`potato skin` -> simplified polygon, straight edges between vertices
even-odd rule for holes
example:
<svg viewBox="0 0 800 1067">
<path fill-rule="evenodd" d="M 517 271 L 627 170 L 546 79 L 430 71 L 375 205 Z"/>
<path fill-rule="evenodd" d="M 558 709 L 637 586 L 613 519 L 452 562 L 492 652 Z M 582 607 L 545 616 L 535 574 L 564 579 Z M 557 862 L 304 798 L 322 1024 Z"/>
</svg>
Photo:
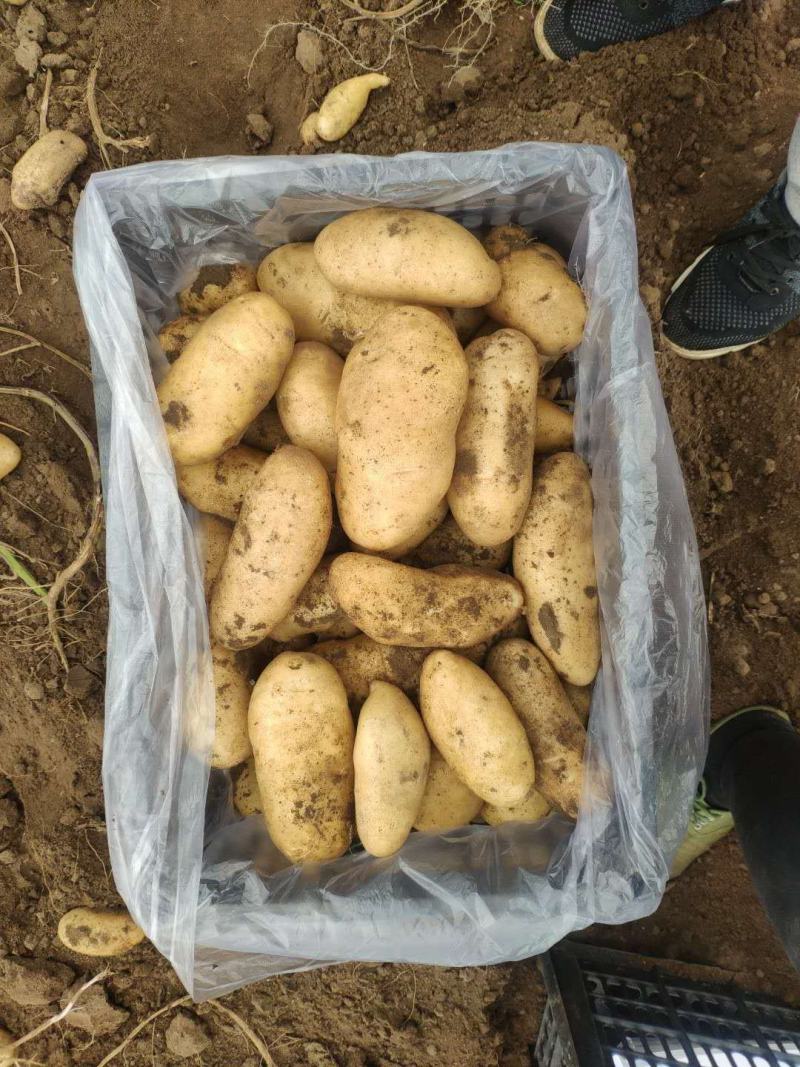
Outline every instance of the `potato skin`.
<svg viewBox="0 0 800 1067">
<path fill-rule="evenodd" d="M 389 856 L 402 847 L 413 826 L 419 810 L 427 779 L 430 759 L 430 742 L 419 714 L 407 696 L 398 688 L 382 681 L 374 681 L 359 716 L 354 749 L 355 809 L 357 833 L 366 851 L 375 856 Z"/>
<path fill-rule="evenodd" d="M 280 420 L 274 399 L 262 410 L 248 426 L 242 438 L 242 443 L 261 450 L 266 453 L 271 453 L 283 445 L 291 442 Z"/>
<path fill-rule="evenodd" d="M 455 519 L 449 515 L 425 540 L 409 553 L 402 561 L 410 566 L 430 568 L 448 564 L 457 564 L 501 570 L 505 567 L 511 558 L 512 544 L 510 540 L 492 548 L 478 545 L 471 541 L 458 525 Z"/>
<path fill-rule="evenodd" d="M 600 662 L 600 638 L 597 585 L 592 536 L 592 496 L 590 475 L 585 462 L 573 453 L 564 452 L 548 457 L 536 468 L 530 506 L 513 548 L 513 572 L 524 588 L 528 623 L 535 643 L 545 654 L 559 675 L 575 685 L 588 685 L 594 678 Z"/>
<path fill-rule="evenodd" d="M 533 341 L 542 357 L 542 370 L 547 369 L 561 356 L 577 347 L 582 338 L 586 319 L 586 304 L 582 291 L 545 245 L 532 246 L 511 252 L 497 263 L 502 275 L 502 286 L 497 297 L 487 304 L 487 313 L 496 321 L 525 333 Z"/>
<path fill-rule="evenodd" d="M 535 438 L 539 360 L 533 343 L 519 331 L 505 329 L 471 343 L 466 350 L 469 373 L 469 391 L 456 436 L 457 450 L 453 479 L 447 496 L 451 512 L 466 536 L 478 544 L 494 548 L 511 539 L 521 526 L 530 499 Z"/>
<path fill-rule="evenodd" d="M 479 813 L 484 803 L 455 773 L 435 747 L 431 746 L 430 763 L 427 781 L 418 813 L 414 825 L 417 830 L 428 832 L 442 832 L 469 824 Z"/>
<path fill-rule="evenodd" d="M 445 650 L 437 650 L 429 655 L 423 666 L 420 684 L 420 705 L 425 725 L 434 744 L 461 780 L 486 802 L 503 805 L 519 803 L 534 785 L 534 761 L 524 727 L 507 698 L 487 674 L 468 659 Z"/>
<path fill-rule="evenodd" d="M 351 843 L 353 824 L 353 758 L 354 728 L 344 688 L 334 668 L 313 653 L 282 653 L 264 671 L 257 683 L 250 702 L 249 729 L 266 825 L 274 845 L 294 863 L 324 862 L 342 855 Z"/>
<path fill-rule="evenodd" d="M 534 786 L 522 801 L 517 804 L 504 806 L 500 805 L 484 804 L 481 810 L 481 816 L 488 825 L 496 826 L 511 822 L 522 822 L 531 823 L 536 822 L 545 817 L 550 810 L 550 803 Z"/>
<path fill-rule="evenodd" d="M 574 419 L 571 413 L 548 399 L 540 396 L 537 400 L 536 407 L 536 423 L 535 454 L 542 454 L 571 449 L 574 443 Z"/>
<path fill-rule="evenodd" d="M 452 219 L 423 210 L 376 207 L 346 214 L 323 228 L 314 243 L 314 253 L 321 271 L 337 289 L 366 296 L 448 307 L 477 307 L 488 303 L 499 293 L 500 272 L 476 238 Z"/>
<path fill-rule="evenodd" d="M 519 639 L 511 639 L 500 643 L 490 650 L 486 662 L 486 670 L 507 697 L 522 721 L 533 752 L 536 768 L 536 790 L 571 818 L 577 818 L 583 784 L 583 757 L 586 733 L 557 676 L 543 654 L 532 643 Z"/>
<path fill-rule="evenodd" d="M 563 680 L 563 688 L 578 718 L 586 729 L 590 714 L 593 691 L 593 685 L 581 686 L 577 686 Z"/>
<path fill-rule="evenodd" d="M 298 341 L 317 341 L 332 347 L 337 353 L 344 354 L 389 310 L 399 305 L 400 301 L 386 301 L 343 292 L 332 285 L 319 268 L 315 258 L 313 243 L 290 243 L 273 250 L 262 262 L 258 269 L 258 284 L 261 291 L 272 296 L 291 315 Z"/>
<path fill-rule="evenodd" d="M 22 458 L 22 453 L 18 445 L 13 440 L 3 433 L 0 433 L 0 480 L 17 468 Z"/>
<path fill-rule="evenodd" d="M 336 411 L 338 393 L 345 362 L 328 346 L 319 342 L 301 342 L 295 345 L 293 354 L 276 394 L 277 408 L 281 422 L 293 444 L 309 449 L 330 473 L 336 469 L 337 452 Z"/>
<path fill-rule="evenodd" d="M 512 251 L 526 248 L 532 243 L 532 239 L 528 233 L 523 227 L 513 223 L 506 223 L 491 228 L 483 239 L 483 247 L 492 260 L 498 261 Z"/>
<path fill-rule="evenodd" d="M 215 515 L 233 522 L 237 519 L 245 494 L 267 458 L 267 453 L 239 444 L 230 449 L 217 458 L 208 462 L 176 469 L 176 478 L 180 495 L 199 510 L 207 514 Z"/>
<path fill-rule="evenodd" d="M 130 951 L 145 939 L 144 933 L 126 911 L 85 907 L 76 907 L 62 916 L 58 926 L 58 939 L 70 950 L 83 955 L 95 957 L 115 956 Z"/>
<path fill-rule="evenodd" d="M 189 315 L 209 315 L 237 297 L 257 290 L 256 272 L 253 267 L 245 263 L 234 264 L 209 264 L 200 268 L 193 282 L 178 293 L 178 305 L 183 313 Z"/>
<path fill-rule="evenodd" d="M 271 630 L 286 616 L 321 560 L 330 534 L 332 519 L 332 505 L 328 477 L 320 462 L 307 450 L 288 445 L 268 457 L 246 494 L 231 540 L 227 556 L 216 582 L 211 602 L 210 627 L 215 640 L 231 649 L 252 647 L 270 634 Z"/>
<path fill-rule="evenodd" d="M 172 364 L 178 358 L 188 342 L 198 331 L 204 319 L 189 315 L 182 315 L 163 326 L 158 334 L 158 340 L 168 361 Z"/>
<path fill-rule="evenodd" d="M 232 300 L 206 319 L 158 386 L 157 393 L 173 458 L 178 465 L 192 465 L 215 459 L 238 442 L 248 426 L 272 398 L 291 355 L 294 343 L 294 333 L 290 316 L 269 297 L 260 293 L 249 293 Z"/>
<path fill-rule="evenodd" d="M 449 508 L 445 497 L 414 533 L 400 544 L 389 550 L 377 554 L 391 560 L 398 559 L 413 551 L 428 539 L 446 518 Z M 355 551 L 369 551 L 351 541 L 349 546 Z"/>
<path fill-rule="evenodd" d="M 350 639 L 323 641 L 314 646 L 314 652 L 334 666 L 345 687 L 352 709 L 357 711 L 368 697 L 371 683 L 375 680 L 385 681 L 401 689 L 406 695 L 415 696 L 419 687 L 419 679 L 423 663 L 431 649 L 398 647 L 380 644 L 364 634 L 360 634 Z"/>
<path fill-rule="evenodd" d="M 207 601 L 210 598 L 214 583 L 225 559 L 233 530 L 232 524 L 212 515 L 201 515 L 199 526 L 203 547 L 204 592 Z"/>
<path fill-rule="evenodd" d="M 344 369 L 337 406 L 338 453 L 336 495 L 341 522 L 351 540 L 371 551 L 391 551 L 417 533 L 446 495 L 454 468 L 456 431 L 466 399 L 468 380 L 466 359 L 453 331 L 427 308 L 402 307 L 386 314 L 368 334 L 353 347 Z"/>
<path fill-rule="evenodd" d="M 233 805 L 236 811 L 244 817 L 263 813 L 263 809 L 256 774 L 254 758 L 251 756 L 241 770 L 235 781 L 233 788 Z"/>
<path fill-rule="evenodd" d="M 335 598 L 358 628 L 379 643 L 412 647 L 442 647 L 465 648 L 489 639 L 521 614 L 523 603 L 522 593 L 515 580 L 498 572 L 452 565 L 426 571 L 359 553 L 345 553 L 334 560 L 330 572 L 330 583 Z"/>
<path fill-rule="evenodd" d="M 270 636 L 275 641 L 288 641 L 306 634 L 328 635 L 332 638 L 348 638 L 358 633 L 357 629 L 345 614 L 332 594 L 329 583 L 329 572 L 333 557 L 327 557 L 322 560 L 297 598 L 287 616 L 272 629 Z"/>
<path fill-rule="evenodd" d="M 233 652 L 212 643 L 211 648 L 215 694 L 215 731 L 209 762 L 212 767 L 226 769 L 236 766 L 250 757 L 252 750 L 248 734 L 248 708 L 251 692 L 248 661 L 244 654 Z"/>
</svg>

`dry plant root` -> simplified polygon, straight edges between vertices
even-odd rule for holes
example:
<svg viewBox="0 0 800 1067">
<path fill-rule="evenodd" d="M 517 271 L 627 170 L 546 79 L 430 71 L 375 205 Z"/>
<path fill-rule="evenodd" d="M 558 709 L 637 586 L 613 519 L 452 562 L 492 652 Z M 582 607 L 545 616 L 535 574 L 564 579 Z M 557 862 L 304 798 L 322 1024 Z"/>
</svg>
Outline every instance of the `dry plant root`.
<svg viewBox="0 0 800 1067">
<path fill-rule="evenodd" d="M 17 1049 L 35 1039 L 52 1026 L 64 1020 L 74 1009 L 81 996 L 92 986 L 109 976 L 110 971 L 105 969 L 84 983 L 61 1011 L 45 1020 L 31 1031 L 20 1038 L 5 1044 L 0 1044 L 0 1067 L 15 1067 L 16 1064 L 35 1063 L 35 1060 L 23 1060 L 18 1058 L 15 1053 Z"/>
<path fill-rule="evenodd" d="M 149 147 L 150 141 L 149 137 L 115 138 L 107 135 L 103 127 L 96 101 L 96 82 L 99 70 L 99 60 L 93 67 L 87 80 L 86 100 L 91 124 L 105 169 L 112 169 L 112 162 L 107 147 L 112 146 L 125 153 L 131 148 L 143 149 Z"/>
<path fill-rule="evenodd" d="M 312 131 L 322 139 L 329 142 L 338 140 L 345 136 L 359 119 L 367 105 L 370 93 L 375 89 L 387 86 L 391 82 L 387 76 L 376 73 L 370 73 L 345 80 L 334 87 L 325 97 L 317 113 L 309 116 L 302 125 L 301 133 L 304 143 L 308 144 Z"/>
<path fill-rule="evenodd" d="M 0 395 L 15 395 L 42 402 L 51 408 L 73 431 L 80 440 L 86 452 L 93 479 L 93 500 L 91 520 L 74 560 L 58 573 L 48 591 L 46 601 L 49 632 L 60 661 L 66 672 L 69 666 L 58 629 L 57 608 L 60 596 L 70 579 L 82 570 L 93 554 L 102 524 L 102 503 L 100 469 L 96 451 L 93 444 L 81 425 L 67 409 L 58 401 L 46 394 L 29 387 L 0 387 Z"/>
<path fill-rule="evenodd" d="M 24 339 L 26 343 L 4 351 L 0 351 L 0 356 L 6 356 L 21 351 L 36 347 L 40 347 L 56 355 L 82 373 L 88 380 L 92 380 L 91 371 L 65 352 L 38 339 L 32 335 L 14 328 L 0 325 L 0 333 Z"/>
<path fill-rule="evenodd" d="M 12 265 L 14 273 L 15 285 L 18 296 L 22 296 L 22 290 L 20 268 L 17 251 L 14 243 L 9 233 L 4 224 L 0 221 L 0 230 L 9 248 L 12 258 Z"/>
</svg>

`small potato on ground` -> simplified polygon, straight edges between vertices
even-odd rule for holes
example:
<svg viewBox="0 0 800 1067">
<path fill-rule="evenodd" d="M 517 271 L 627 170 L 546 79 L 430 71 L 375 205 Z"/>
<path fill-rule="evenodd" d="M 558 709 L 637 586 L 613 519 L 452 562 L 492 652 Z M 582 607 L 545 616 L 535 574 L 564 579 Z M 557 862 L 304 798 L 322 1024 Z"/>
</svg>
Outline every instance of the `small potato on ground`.
<svg viewBox="0 0 800 1067">
<path fill-rule="evenodd" d="M 276 402 L 280 420 L 293 444 L 309 449 L 330 473 L 335 471 L 337 458 L 336 412 L 338 393 L 345 363 L 334 350 L 320 342 L 298 342 L 276 393 Z"/>
<path fill-rule="evenodd" d="M 257 290 L 256 270 L 246 262 L 232 264 L 209 264 L 201 267 L 191 283 L 178 293 L 178 304 L 183 314 L 206 316 L 217 310 L 236 297 Z"/>
<path fill-rule="evenodd" d="M 316 115 L 313 130 L 320 138 L 328 142 L 339 140 L 354 126 L 365 109 L 372 91 L 390 85 L 390 80 L 387 76 L 373 72 L 345 79 L 332 88 L 324 98 Z M 307 136 L 306 130 L 303 138 Z"/>
<path fill-rule="evenodd" d="M 56 206 L 61 190 L 77 167 L 86 160 L 88 149 L 86 143 L 77 135 L 67 130 L 52 129 L 34 142 L 14 165 L 11 176 L 11 201 L 14 207 L 20 210 L 31 210 Z"/>
<path fill-rule="evenodd" d="M 19 447 L 11 438 L 0 432 L 0 479 L 4 478 L 18 466 L 22 458 L 22 453 Z"/>
<path fill-rule="evenodd" d="M 58 926 L 58 939 L 69 949 L 82 955 L 98 957 L 116 956 L 129 951 L 144 940 L 145 934 L 132 919 L 127 911 L 86 907 L 76 907 L 62 916 Z"/>
<path fill-rule="evenodd" d="M 176 477 L 180 495 L 201 512 L 223 518 L 233 522 L 237 519 L 245 494 L 267 458 L 267 453 L 243 445 L 238 445 L 228 450 L 216 459 L 204 463 L 176 468 Z"/>
<path fill-rule="evenodd" d="M 484 803 L 455 773 L 435 747 L 431 746 L 429 771 L 421 803 L 414 825 L 417 830 L 428 832 L 442 832 L 469 824 L 480 812 Z"/>
</svg>

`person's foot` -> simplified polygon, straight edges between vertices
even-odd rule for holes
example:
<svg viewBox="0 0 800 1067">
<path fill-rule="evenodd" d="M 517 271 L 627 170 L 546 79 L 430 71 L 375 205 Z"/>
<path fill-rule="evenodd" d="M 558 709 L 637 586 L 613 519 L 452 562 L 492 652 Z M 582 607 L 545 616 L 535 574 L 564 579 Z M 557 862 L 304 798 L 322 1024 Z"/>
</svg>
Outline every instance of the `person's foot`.
<svg viewBox="0 0 800 1067">
<path fill-rule="evenodd" d="M 720 770 L 730 747 L 745 735 L 759 729 L 772 728 L 777 724 L 792 730 L 790 717 L 783 711 L 764 705 L 741 709 L 716 723 L 711 729 L 708 753 L 704 770 L 693 805 L 686 834 L 672 861 L 669 877 L 674 878 L 682 874 L 691 863 L 729 833 L 734 826 L 733 815 L 714 797 L 714 790 L 720 790 Z"/>
<path fill-rule="evenodd" d="M 534 33 L 537 46 L 544 57 L 550 61 L 569 60 L 584 52 L 593 52 L 613 44 L 640 40 L 666 32 L 731 0 L 544 0 L 537 13 L 534 23 Z"/>
<path fill-rule="evenodd" d="M 787 210 L 784 195 L 785 183 L 783 179 L 744 217 L 740 224 L 717 239 L 676 281 L 662 315 L 663 337 L 674 351 L 684 357 L 694 359 L 712 358 L 743 349 L 761 341 L 800 315 L 800 225 Z"/>
</svg>

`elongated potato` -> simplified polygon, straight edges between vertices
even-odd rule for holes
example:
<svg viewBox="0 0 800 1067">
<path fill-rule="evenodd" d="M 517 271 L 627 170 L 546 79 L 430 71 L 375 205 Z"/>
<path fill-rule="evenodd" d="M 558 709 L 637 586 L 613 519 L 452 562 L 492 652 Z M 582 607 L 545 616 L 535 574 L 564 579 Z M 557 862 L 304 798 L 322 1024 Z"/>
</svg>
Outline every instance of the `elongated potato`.
<svg viewBox="0 0 800 1067">
<path fill-rule="evenodd" d="M 535 471 L 531 504 L 513 548 L 513 569 L 525 592 L 526 614 L 533 639 L 562 677 L 575 685 L 588 685 L 594 678 L 600 662 L 600 637 L 596 575 L 592 535 L 592 496 L 589 470 L 584 461 L 573 453 L 564 452 L 548 457 Z"/>
<path fill-rule="evenodd" d="M 441 524 L 420 544 L 401 561 L 410 566 L 430 568 L 448 564 L 457 564 L 501 570 L 505 567 L 511 558 L 512 544 L 510 540 L 492 548 L 477 545 L 466 536 L 452 516 L 447 516 Z"/>
<path fill-rule="evenodd" d="M 245 263 L 233 264 L 208 264 L 200 267 L 191 283 L 178 293 L 178 304 L 183 314 L 198 315 L 209 315 L 237 297 L 257 290 L 256 272 L 253 267 Z"/>
<path fill-rule="evenodd" d="M 283 445 L 291 442 L 280 420 L 274 399 L 260 412 L 247 428 L 242 438 L 242 443 L 267 453 L 271 453 Z"/>
<path fill-rule="evenodd" d="M 251 756 L 238 775 L 233 785 L 233 805 L 237 812 L 244 817 L 264 813 L 256 774 L 254 758 Z"/>
<path fill-rule="evenodd" d="M 495 826 L 510 822 L 521 822 L 532 823 L 538 821 L 550 812 L 550 802 L 539 792 L 537 788 L 533 787 L 522 801 L 517 804 L 504 806 L 500 805 L 484 804 L 481 810 L 481 816 L 488 825 Z"/>
<path fill-rule="evenodd" d="M 88 907 L 77 907 L 63 915 L 58 926 L 58 939 L 71 951 L 87 956 L 98 957 L 116 956 L 131 950 L 144 940 L 145 934 L 126 911 Z"/>
<path fill-rule="evenodd" d="M 158 334 L 158 339 L 168 361 L 172 364 L 179 357 L 189 340 L 195 336 L 203 322 L 201 318 L 189 315 L 182 315 L 164 325 Z"/>
<path fill-rule="evenodd" d="M 502 286 L 497 297 L 487 304 L 486 311 L 495 321 L 523 332 L 533 341 L 542 357 L 542 370 L 547 369 L 561 356 L 577 347 L 582 339 L 586 318 L 586 302 L 581 290 L 547 246 L 537 244 L 511 253 L 499 260 L 498 266 L 502 274 Z"/>
<path fill-rule="evenodd" d="M 403 846 L 417 818 L 427 779 L 430 759 L 430 741 L 416 708 L 400 689 L 382 681 L 374 681 L 359 716 L 354 749 L 355 793 L 355 809 L 357 833 L 366 851 L 375 856 L 389 856 Z"/>
<path fill-rule="evenodd" d="M 393 550 L 417 533 L 446 495 L 454 468 L 456 431 L 467 394 L 467 363 L 454 334 L 430 309 L 403 306 L 386 314 L 351 351 L 342 376 L 337 409 L 338 452 L 336 496 L 340 519 L 350 539 L 373 552 Z"/>
<path fill-rule="evenodd" d="M 270 253 L 262 262 L 258 270 L 258 283 L 261 291 L 269 294 L 288 311 L 293 321 L 298 341 L 318 341 L 330 346 L 339 353 L 344 354 L 389 310 L 399 305 L 400 301 L 388 301 L 346 293 L 334 287 L 320 270 L 315 258 L 313 243 L 294 243 L 281 246 Z"/>
<path fill-rule="evenodd" d="M 314 454 L 328 471 L 336 470 L 337 451 L 336 412 L 338 392 L 344 366 L 343 360 L 328 346 L 320 342 L 301 342 L 296 345 L 276 395 L 277 408 L 281 422 L 293 444 L 306 448 Z"/>
<path fill-rule="evenodd" d="M 211 602 L 210 629 L 216 640 L 232 650 L 255 646 L 286 616 L 321 560 L 331 531 L 332 505 L 328 477 L 320 462 L 306 450 L 288 444 L 267 459 L 247 492 L 233 532 L 227 556 L 216 582 Z"/>
<path fill-rule="evenodd" d="M 549 453 L 571 449 L 574 443 L 574 421 L 572 413 L 542 396 L 537 399 L 536 408 L 536 426 L 535 449 L 536 454 Z"/>
<path fill-rule="evenodd" d="M 509 700 L 522 722 L 533 752 L 536 769 L 536 790 L 571 818 L 577 817 L 583 785 L 583 758 L 586 733 L 557 676 L 543 654 L 532 643 L 519 639 L 511 639 L 499 643 L 490 650 L 486 662 L 486 670 Z"/>
<path fill-rule="evenodd" d="M 273 640 L 283 642 L 307 634 L 327 635 L 333 638 L 349 638 L 358 633 L 357 629 L 343 611 L 332 594 L 329 583 L 329 571 L 333 556 L 322 560 L 297 598 L 287 616 L 272 629 L 270 635 Z"/>
<path fill-rule="evenodd" d="M 295 863 L 323 862 L 341 856 L 351 843 L 353 824 L 353 757 L 354 727 L 343 686 L 335 670 L 317 655 L 299 652 L 281 654 L 265 669 L 254 689 L 250 705 L 249 728 L 259 789 L 269 836 L 282 853 Z"/>
<path fill-rule="evenodd" d="M 22 458 L 22 453 L 18 445 L 10 438 L 7 435 L 0 433 L 0 480 L 17 468 Z"/>
<path fill-rule="evenodd" d="M 216 579 L 226 557 L 233 529 L 231 524 L 213 515 L 200 515 L 200 530 L 203 546 L 204 578 L 204 590 L 207 601 L 209 599 Z"/>
<path fill-rule="evenodd" d="M 201 715 L 200 704 L 190 707 L 185 722 L 186 744 L 190 750 L 208 760 L 212 767 L 226 769 L 236 766 L 248 758 L 252 750 L 247 731 L 248 706 L 251 694 L 249 657 L 244 653 L 233 652 L 211 641 L 211 652 L 215 705 L 214 733 Z"/>
<path fill-rule="evenodd" d="M 314 126 L 316 134 L 324 140 L 329 142 L 342 139 L 358 120 L 367 105 L 370 94 L 373 90 L 387 86 L 390 80 L 387 76 L 375 72 L 371 72 L 341 81 L 329 91 L 321 103 Z"/>
<path fill-rule="evenodd" d="M 230 449 L 214 460 L 190 466 L 176 468 L 176 475 L 179 491 L 182 497 L 202 512 L 234 522 L 238 517 L 245 494 L 267 458 L 267 453 L 243 445 L 239 445 Z"/>
<path fill-rule="evenodd" d="M 444 650 L 438 650 L 430 654 L 423 665 L 420 686 L 420 705 L 425 725 L 436 747 L 461 780 L 486 802 L 503 805 L 519 803 L 534 785 L 534 761 L 524 727 L 508 699 L 486 673 L 466 658 Z"/>
<path fill-rule="evenodd" d="M 290 317 L 274 300 L 262 293 L 248 293 L 229 302 L 209 317 L 186 346 L 157 389 L 160 406 L 173 458 L 178 465 L 192 465 L 215 459 L 238 442 L 253 419 L 267 405 L 277 388 L 293 349 L 294 333 Z"/>
<path fill-rule="evenodd" d="M 346 553 L 334 559 L 330 571 L 330 584 L 335 598 L 357 627 L 379 643 L 412 647 L 468 647 L 489 639 L 521 614 L 523 605 L 522 591 L 510 576 L 483 569 L 449 565 L 426 571 L 360 553 Z"/>
<path fill-rule="evenodd" d="M 466 349 L 469 372 L 469 392 L 456 437 L 457 451 L 453 478 L 448 494 L 448 502 L 454 518 L 469 539 L 480 545 L 495 547 L 511 539 L 520 528 L 530 500 L 536 423 L 536 407 L 539 362 L 535 347 L 525 335 L 515 330 L 503 330 L 473 342 Z"/>
<path fill-rule="evenodd" d="M 314 653 L 323 658 L 335 668 L 345 687 L 349 702 L 354 711 L 361 707 L 369 694 L 371 682 L 377 680 L 385 681 L 399 688 L 409 696 L 415 697 L 418 691 L 420 674 L 425 659 L 431 650 L 424 648 L 407 648 L 379 644 L 362 633 L 350 639 L 323 641 L 314 646 Z"/>
<path fill-rule="evenodd" d="M 414 825 L 417 830 L 428 832 L 442 832 L 469 824 L 480 812 L 484 802 L 455 773 L 435 747 L 431 746 L 430 765 L 426 785 Z"/>
<path fill-rule="evenodd" d="M 85 142 L 73 132 L 61 129 L 52 129 L 33 143 L 15 164 L 12 170 L 10 195 L 13 206 L 21 210 L 31 210 L 56 206 L 61 190 L 73 172 L 87 158 L 88 148 Z"/>
<path fill-rule="evenodd" d="M 324 227 L 314 242 L 314 252 L 321 271 L 336 288 L 365 296 L 449 307 L 479 307 L 494 299 L 500 290 L 500 271 L 474 236 L 452 219 L 430 212 L 414 209 L 375 207 L 349 213 Z"/>
</svg>

